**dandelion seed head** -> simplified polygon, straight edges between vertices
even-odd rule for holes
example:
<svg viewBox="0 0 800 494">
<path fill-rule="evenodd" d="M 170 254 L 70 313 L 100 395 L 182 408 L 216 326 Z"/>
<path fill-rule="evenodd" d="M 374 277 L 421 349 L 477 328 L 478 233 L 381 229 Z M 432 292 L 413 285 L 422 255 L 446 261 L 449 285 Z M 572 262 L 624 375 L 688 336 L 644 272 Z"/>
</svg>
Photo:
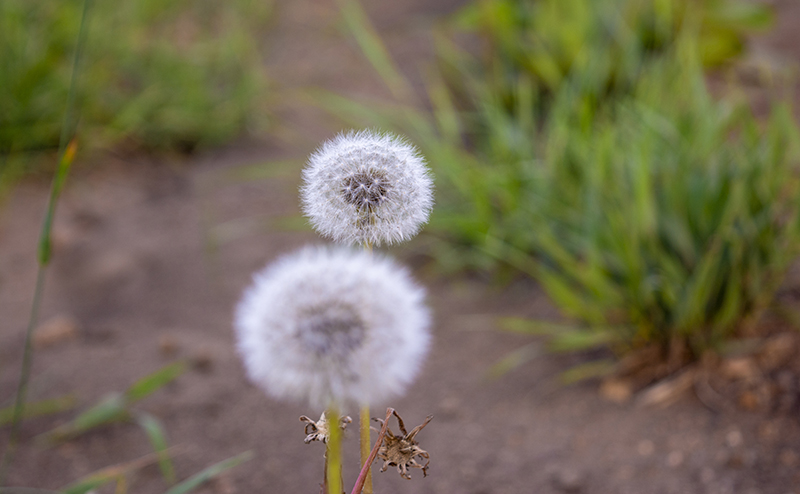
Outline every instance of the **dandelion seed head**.
<svg viewBox="0 0 800 494">
<path fill-rule="evenodd" d="M 344 406 L 350 404 L 379 403 L 403 393 L 416 375 L 430 344 L 428 311 L 424 304 L 425 291 L 414 283 L 406 270 L 387 258 L 360 251 L 338 248 L 308 247 L 280 259 L 255 275 L 253 283 L 245 292 L 236 310 L 235 327 L 238 349 L 250 379 L 274 398 L 304 400 L 321 409 L 333 404 Z"/>
<path fill-rule="evenodd" d="M 415 147 L 395 136 L 368 131 L 342 133 L 326 142 L 311 156 L 303 173 L 304 184 L 301 188 L 301 199 L 304 212 L 318 232 L 338 242 L 348 244 L 390 244 L 403 241 L 417 234 L 422 225 L 427 222 L 433 203 L 433 185 L 429 170 Z"/>
</svg>

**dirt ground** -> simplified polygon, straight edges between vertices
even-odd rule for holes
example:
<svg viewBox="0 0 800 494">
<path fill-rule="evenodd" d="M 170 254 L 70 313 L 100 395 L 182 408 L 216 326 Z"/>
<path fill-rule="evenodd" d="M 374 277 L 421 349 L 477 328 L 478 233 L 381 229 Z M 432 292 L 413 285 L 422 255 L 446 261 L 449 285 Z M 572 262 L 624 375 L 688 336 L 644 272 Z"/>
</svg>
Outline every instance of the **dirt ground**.
<svg viewBox="0 0 800 494">
<path fill-rule="evenodd" d="M 36 352 L 30 392 L 31 401 L 73 393 L 82 408 L 174 360 L 187 359 L 192 369 L 136 407 L 160 418 L 177 453 L 175 465 L 182 479 L 213 463 L 250 449 L 255 457 L 197 492 L 228 494 L 318 492 L 322 466 L 322 445 L 305 445 L 300 415 L 313 415 L 318 411 L 270 400 L 247 382 L 233 346 L 231 311 L 252 273 L 280 254 L 321 239 L 300 224 L 297 192 L 301 163 L 316 144 L 340 128 L 321 112 L 280 97 L 314 85 L 353 95 L 381 97 L 387 93 L 342 30 L 332 1 L 282 2 L 266 45 L 268 70 L 276 78 L 280 123 L 269 141 L 242 143 L 185 160 L 108 157 L 104 167 L 79 169 L 69 180 L 55 226 L 55 258 L 47 277 L 42 322 L 62 315 L 77 321 L 75 334 L 43 343 Z M 427 479 L 415 470 L 409 482 L 392 470 L 375 476 L 376 492 L 383 493 L 742 493 L 781 494 L 800 493 L 800 424 L 797 413 L 767 414 L 736 410 L 714 411 L 690 394 L 668 408 L 650 408 L 604 401 L 595 382 L 563 388 L 553 378 L 580 358 L 544 355 L 493 381 L 485 378 L 488 367 L 530 339 L 494 331 L 493 320 L 503 314 L 555 319 L 557 313 L 533 282 L 520 282 L 500 289 L 472 279 L 442 279 L 414 251 L 421 238 L 388 252 L 415 266 L 418 279 L 428 287 L 435 319 L 433 351 L 410 394 L 390 404 L 413 426 L 431 412 L 436 418 L 417 438 L 432 457 Z M 18 376 L 24 333 L 36 275 L 35 248 L 49 184 L 32 181 L 21 184 L 3 207 L 0 229 L 0 408 L 11 403 Z M 75 416 L 70 412 L 24 422 L 21 445 L 9 474 L 9 485 L 56 489 L 101 468 L 139 458 L 152 451 L 144 434 L 135 424 L 120 424 L 98 429 L 55 448 L 36 443 L 33 437 Z M 414 73 L 431 53 L 430 27 L 436 16 L 452 11 L 460 2 L 413 0 L 395 3 L 366 2 L 370 14 L 403 68 Z M 780 13 L 774 33 L 757 41 L 757 49 L 781 63 L 800 60 L 800 4 L 794 0 L 773 1 Z M 129 478 L 130 493 L 161 493 L 167 491 L 157 466 L 149 466 Z M 346 444 L 345 478 L 351 487 L 355 477 L 356 441 L 353 433 Z M 7 444 L 8 428 L 0 430 L 0 444 Z"/>
</svg>

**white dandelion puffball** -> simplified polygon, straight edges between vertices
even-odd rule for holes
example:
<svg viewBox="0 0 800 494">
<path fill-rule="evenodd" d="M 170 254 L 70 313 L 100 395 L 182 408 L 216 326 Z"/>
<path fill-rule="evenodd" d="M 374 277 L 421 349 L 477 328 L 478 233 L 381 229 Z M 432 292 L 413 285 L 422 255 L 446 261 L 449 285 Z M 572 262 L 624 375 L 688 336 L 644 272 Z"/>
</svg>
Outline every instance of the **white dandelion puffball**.
<svg viewBox="0 0 800 494">
<path fill-rule="evenodd" d="M 381 245 L 401 242 L 417 234 L 422 225 L 427 222 L 433 203 L 433 183 L 427 166 L 415 147 L 395 136 L 367 131 L 342 134 L 324 143 L 309 159 L 303 174 L 304 183 L 301 189 L 301 199 L 304 212 L 318 232 L 340 243 Z"/>
<path fill-rule="evenodd" d="M 235 325 L 238 349 L 250 379 L 277 399 L 304 399 L 319 408 L 335 405 L 378 403 L 402 393 L 416 376 L 430 343 L 429 313 L 423 302 L 426 291 L 415 284 L 406 270 L 387 258 L 341 248 L 308 247 L 281 259 L 255 274 L 253 284 L 245 292 L 236 312 Z"/>
</svg>

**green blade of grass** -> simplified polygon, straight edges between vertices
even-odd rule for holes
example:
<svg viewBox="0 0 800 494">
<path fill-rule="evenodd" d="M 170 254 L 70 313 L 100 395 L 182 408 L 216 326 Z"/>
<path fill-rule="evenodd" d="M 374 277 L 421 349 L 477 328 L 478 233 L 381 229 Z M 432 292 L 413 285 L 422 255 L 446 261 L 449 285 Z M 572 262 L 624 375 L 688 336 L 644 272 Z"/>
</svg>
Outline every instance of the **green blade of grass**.
<svg viewBox="0 0 800 494">
<path fill-rule="evenodd" d="M 248 451 L 213 465 L 203 470 L 186 480 L 168 490 L 165 494 L 185 494 L 190 492 L 204 483 L 218 475 L 253 458 L 253 451 Z"/>
<path fill-rule="evenodd" d="M 350 32 L 354 37 L 360 48 L 395 97 L 401 100 L 408 100 L 413 94 L 408 83 L 396 67 L 387 50 L 382 40 L 373 27 L 363 9 L 357 0 L 338 0 L 342 16 Z"/>
<path fill-rule="evenodd" d="M 548 343 L 548 350 L 555 353 L 564 353 L 584 351 L 611 345 L 620 339 L 618 332 L 608 329 L 593 328 L 591 329 L 585 329 L 569 331 L 565 331 L 554 336 Z"/>
<path fill-rule="evenodd" d="M 177 480 L 172 462 L 168 452 L 168 444 L 163 426 L 158 419 L 151 415 L 146 413 L 142 413 L 137 416 L 137 421 L 147 435 L 153 448 L 159 456 L 159 466 L 163 476 L 167 483 L 171 485 L 175 484 Z"/>
<path fill-rule="evenodd" d="M 113 476 L 105 477 L 100 476 L 89 478 L 78 482 L 65 488 L 63 491 L 64 494 L 85 494 L 118 479 L 118 474 Z"/>
<path fill-rule="evenodd" d="M 555 323 L 545 321 L 515 317 L 505 317 L 498 320 L 498 325 L 500 329 L 510 332 L 546 336 L 553 336 L 565 331 L 576 331 L 582 329 L 572 325 Z"/>
<path fill-rule="evenodd" d="M 133 403 L 142 399 L 165 386 L 181 375 L 185 371 L 186 367 L 183 362 L 175 362 L 164 367 L 153 373 L 142 378 L 132 385 L 125 393 L 125 398 L 128 403 Z"/>
<path fill-rule="evenodd" d="M 48 203 L 48 210 L 43 223 L 38 246 L 38 261 L 40 265 L 47 266 L 50 261 L 52 246 L 51 236 L 52 224 L 55 217 L 56 207 L 70 168 L 73 162 L 77 149 L 77 142 L 73 139 L 66 147 L 61 156 L 51 188 L 50 199 Z"/>
<path fill-rule="evenodd" d="M 63 494 L 85 494 L 109 483 L 117 481 L 121 478 L 131 473 L 154 463 L 158 460 L 158 455 L 154 453 L 142 457 L 132 461 L 104 468 L 60 489 Z"/>
<path fill-rule="evenodd" d="M 608 359 L 601 359 L 588 362 L 572 367 L 559 375 L 559 380 L 562 384 L 567 385 L 590 379 L 606 376 L 613 372 L 616 366 L 614 360 Z"/>
<path fill-rule="evenodd" d="M 73 409 L 76 402 L 74 395 L 66 395 L 61 397 L 26 403 L 24 407 L 22 418 L 25 419 L 47 415 L 54 414 Z M 14 405 L 0 410 L 0 427 L 12 422 L 14 414 Z"/>
<path fill-rule="evenodd" d="M 138 380 L 123 393 L 113 393 L 106 396 L 93 406 L 79 415 L 74 420 L 55 429 L 40 435 L 37 439 L 48 441 L 61 441 L 73 438 L 95 428 L 112 423 L 127 421 L 131 419 L 130 405 L 148 396 L 171 382 L 184 372 L 186 367 L 183 362 L 174 362 Z"/>
<path fill-rule="evenodd" d="M 56 428 L 39 436 L 36 439 L 50 441 L 61 441 L 73 438 L 83 433 L 100 426 L 112 423 L 128 420 L 130 417 L 124 396 L 119 394 L 110 394 L 103 398 L 98 403 L 82 413 L 72 421 Z"/>
<path fill-rule="evenodd" d="M 528 362 L 541 354 L 541 345 L 537 343 L 530 343 L 510 353 L 490 368 L 487 373 L 487 378 L 494 379 L 500 377 L 510 371 Z"/>
</svg>

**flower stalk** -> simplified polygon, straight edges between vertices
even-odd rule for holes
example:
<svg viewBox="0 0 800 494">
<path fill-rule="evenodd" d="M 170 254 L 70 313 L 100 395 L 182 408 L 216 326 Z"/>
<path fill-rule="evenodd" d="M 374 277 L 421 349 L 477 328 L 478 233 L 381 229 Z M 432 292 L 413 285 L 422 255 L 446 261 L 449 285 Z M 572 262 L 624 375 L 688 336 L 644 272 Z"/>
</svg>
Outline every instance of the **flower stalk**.
<svg viewBox="0 0 800 494">
<path fill-rule="evenodd" d="M 362 469 L 366 468 L 367 473 L 363 487 L 362 494 L 373 494 L 373 490 L 371 466 L 372 462 L 368 462 L 371 447 L 370 442 L 371 427 L 370 426 L 370 408 L 368 403 L 363 405 L 360 411 L 359 423 L 360 437 L 360 459 Z M 372 255 L 372 243 L 368 241 L 364 245 L 364 250 Z"/>
<path fill-rule="evenodd" d="M 371 465 L 374 458 L 369 461 L 370 451 L 370 409 L 369 405 L 363 405 L 360 411 L 360 448 L 361 464 L 362 470 L 366 470 L 366 475 L 363 487 L 362 494 L 373 494 Z"/>
<path fill-rule="evenodd" d="M 326 456 L 326 476 L 327 494 L 339 494 L 343 492 L 342 483 L 342 457 L 341 452 L 342 436 L 342 432 L 338 425 L 339 419 L 339 413 L 335 406 L 330 406 L 326 412 L 326 416 L 330 418 L 335 418 L 330 426 L 331 422 L 329 418 L 328 436 Z"/>
</svg>

